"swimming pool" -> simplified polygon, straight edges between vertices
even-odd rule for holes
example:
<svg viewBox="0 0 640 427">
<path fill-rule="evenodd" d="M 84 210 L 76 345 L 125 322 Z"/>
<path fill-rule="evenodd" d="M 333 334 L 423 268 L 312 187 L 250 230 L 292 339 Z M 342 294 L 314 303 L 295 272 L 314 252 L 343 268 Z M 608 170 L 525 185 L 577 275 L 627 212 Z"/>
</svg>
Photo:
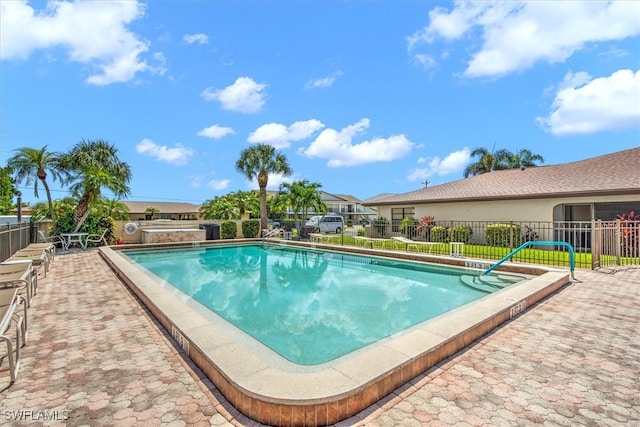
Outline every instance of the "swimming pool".
<svg viewBox="0 0 640 427">
<path fill-rule="evenodd" d="M 99 248 L 101 256 L 174 339 L 188 357 L 199 367 L 231 404 L 248 417 L 269 425 L 327 425 L 346 419 L 360 412 L 443 360 L 468 346 L 503 323 L 515 317 L 542 299 L 569 283 L 569 272 L 557 269 L 507 263 L 500 266 L 500 273 L 511 272 L 531 278 L 482 297 L 323 363 L 308 365 L 293 363 L 238 329 L 193 299 L 131 260 L 122 250 L 138 248 L 172 249 L 177 257 L 183 248 L 195 246 L 208 247 L 229 246 L 225 241 L 208 241 L 189 244 L 174 244 L 136 245 Z M 478 270 L 488 268 L 487 261 L 374 249 L 353 248 L 318 245 L 301 242 L 287 242 L 287 246 L 311 249 L 330 249 L 332 253 L 365 255 L 393 263 L 403 261 L 433 262 Z M 242 246 L 258 242 L 251 239 L 236 239 L 233 243 Z"/>
<path fill-rule="evenodd" d="M 195 248 L 123 251 L 131 259 L 290 361 L 304 366 L 324 363 L 484 296 L 490 291 L 466 286 L 460 277 L 476 273 L 458 268 L 293 247 L 254 244 Z M 525 278 L 521 276 L 509 276 L 515 279 L 501 281 L 504 287 Z"/>
</svg>

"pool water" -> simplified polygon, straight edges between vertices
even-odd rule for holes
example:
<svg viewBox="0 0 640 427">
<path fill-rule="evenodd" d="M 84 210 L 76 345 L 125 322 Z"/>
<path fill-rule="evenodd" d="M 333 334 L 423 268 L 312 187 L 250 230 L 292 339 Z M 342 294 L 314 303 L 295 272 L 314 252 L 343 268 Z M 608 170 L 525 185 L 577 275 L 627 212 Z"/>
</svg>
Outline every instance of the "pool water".
<svg viewBox="0 0 640 427">
<path fill-rule="evenodd" d="M 129 250 L 123 251 L 131 259 L 290 361 L 302 365 L 313 365 L 327 362 L 486 295 L 484 291 L 465 286 L 460 276 L 469 275 L 471 270 L 374 257 L 258 244 L 163 250 Z"/>
</svg>

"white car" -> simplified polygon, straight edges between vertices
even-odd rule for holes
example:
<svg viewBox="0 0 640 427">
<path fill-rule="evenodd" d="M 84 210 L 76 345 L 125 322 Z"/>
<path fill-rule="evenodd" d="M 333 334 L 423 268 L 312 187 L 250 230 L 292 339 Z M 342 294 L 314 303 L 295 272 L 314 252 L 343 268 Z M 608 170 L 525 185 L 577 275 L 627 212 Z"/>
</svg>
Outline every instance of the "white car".
<svg viewBox="0 0 640 427">
<path fill-rule="evenodd" d="M 305 226 L 310 227 L 318 227 L 318 224 L 322 216 L 312 216 L 305 224 Z"/>
</svg>

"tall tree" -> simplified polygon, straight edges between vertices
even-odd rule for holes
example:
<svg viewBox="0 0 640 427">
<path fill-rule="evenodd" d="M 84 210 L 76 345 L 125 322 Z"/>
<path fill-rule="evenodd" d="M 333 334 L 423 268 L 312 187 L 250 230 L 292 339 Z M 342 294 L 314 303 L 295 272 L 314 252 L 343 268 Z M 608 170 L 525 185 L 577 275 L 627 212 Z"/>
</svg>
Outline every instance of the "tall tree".
<svg viewBox="0 0 640 427">
<path fill-rule="evenodd" d="M 67 171 L 61 161 L 61 154 L 47 151 L 46 145 L 40 149 L 25 147 L 14 150 L 18 153 L 7 160 L 7 165 L 14 170 L 15 178 L 18 183 L 25 181 L 27 185 L 34 181 L 34 196 L 39 199 L 39 183 L 41 183 L 45 190 L 49 207 L 49 216 L 55 223 L 55 212 L 53 206 L 50 189 L 47 180 L 49 174 L 53 180 L 59 179 L 63 183 L 67 175 Z"/>
<path fill-rule="evenodd" d="M 130 217 L 130 211 L 126 204 L 119 200 L 101 197 L 98 204 L 98 208 L 103 216 L 110 218 L 117 221 L 120 220 L 128 220 Z"/>
<path fill-rule="evenodd" d="M 245 215 L 253 213 L 259 213 L 259 195 L 257 191 L 237 191 L 228 195 L 238 207 L 240 218 L 243 218 Z"/>
<path fill-rule="evenodd" d="M 130 192 L 128 184 L 131 179 L 132 175 L 129 165 L 118 158 L 115 146 L 103 140 L 82 140 L 63 156 L 63 164 L 74 173 L 74 183 L 70 189 L 80 198 L 74 212 L 73 219 L 76 226 L 76 231 L 79 230 L 90 211 L 91 207 L 100 198 L 102 189 L 105 188 L 112 192 L 116 198 L 126 197 Z"/>
<path fill-rule="evenodd" d="M 319 213 L 326 213 L 327 207 L 318 190 L 322 185 L 319 183 L 311 183 L 307 180 L 301 180 L 290 183 L 283 183 L 280 188 L 280 192 L 275 200 L 277 205 L 290 208 L 293 214 L 297 229 L 301 231 L 301 219 L 306 220 L 309 210 L 313 210 Z"/>
<path fill-rule="evenodd" d="M 237 171 L 241 173 L 249 180 L 257 179 L 259 190 L 259 196 L 261 229 L 267 229 L 267 215 L 266 190 L 268 183 L 269 174 L 280 174 L 286 176 L 292 175 L 292 170 L 285 155 L 279 152 L 272 146 L 265 144 L 258 144 L 243 150 L 236 164 Z"/>
<path fill-rule="evenodd" d="M 0 168 L 0 214 L 4 215 L 8 215 L 11 211 L 13 204 L 13 198 L 18 195 L 14 180 L 12 177 L 13 171 L 9 166 L 4 168 Z"/>
<path fill-rule="evenodd" d="M 523 167 L 536 166 L 535 161 L 543 162 L 542 156 L 536 154 L 532 154 L 530 150 L 522 149 L 516 154 L 511 153 L 509 150 L 503 149 L 494 152 L 490 152 L 485 148 L 482 147 L 474 149 L 471 153 L 471 157 L 479 159 L 466 167 L 463 173 L 464 178 L 481 174 L 497 170 L 502 170 Z"/>
<path fill-rule="evenodd" d="M 521 149 L 516 153 L 512 153 L 509 159 L 509 168 L 523 168 L 534 167 L 538 166 L 536 162 L 544 163 L 544 159 L 541 155 L 537 154 L 533 154 L 530 150 L 526 149 Z"/>
<path fill-rule="evenodd" d="M 224 196 L 217 196 L 213 199 L 207 200 L 201 204 L 199 210 L 204 220 L 205 219 L 239 219 L 241 216 L 239 207 L 235 200 L 228 194 Z"/>
</svg>

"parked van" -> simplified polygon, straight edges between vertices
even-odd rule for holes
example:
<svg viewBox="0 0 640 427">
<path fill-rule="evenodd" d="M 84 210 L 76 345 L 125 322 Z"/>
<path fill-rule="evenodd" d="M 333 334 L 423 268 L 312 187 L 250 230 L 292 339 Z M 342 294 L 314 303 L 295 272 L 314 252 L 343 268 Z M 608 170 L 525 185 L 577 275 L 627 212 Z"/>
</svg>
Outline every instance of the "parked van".
<svg viewBox="0 0 640 427">
<path fill-rule="evenodd" d="M 321 215 L 319 216 L 313 216 L 306 221 L 305 226 L 310 227 L 318 227 L 318 223 L 322 217 Z"/>
<path fill-rule="evenodd" d="M 343 217 L 335 214 L 331 215 L 322 216 L 318 224 L 319 232 L 330 233 L 335 233 L 340 234 L 344 228 L 344 224 Z"/>
</svg>

